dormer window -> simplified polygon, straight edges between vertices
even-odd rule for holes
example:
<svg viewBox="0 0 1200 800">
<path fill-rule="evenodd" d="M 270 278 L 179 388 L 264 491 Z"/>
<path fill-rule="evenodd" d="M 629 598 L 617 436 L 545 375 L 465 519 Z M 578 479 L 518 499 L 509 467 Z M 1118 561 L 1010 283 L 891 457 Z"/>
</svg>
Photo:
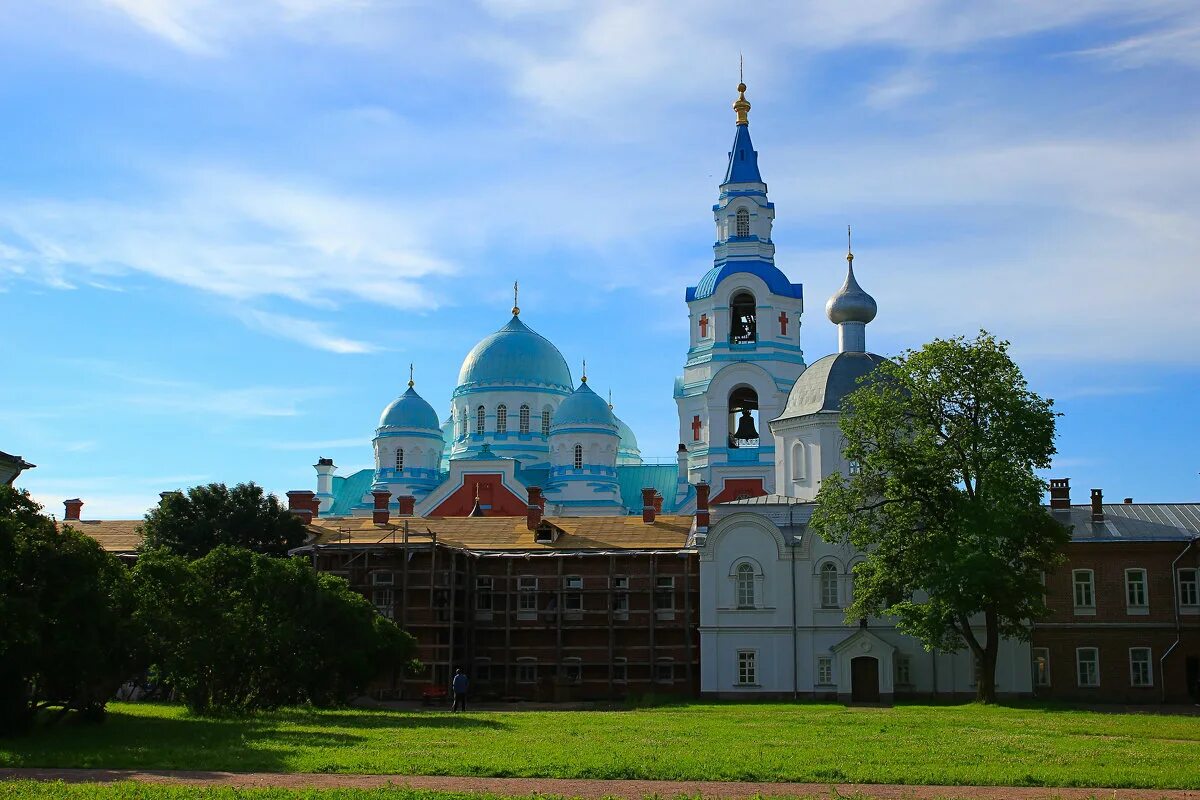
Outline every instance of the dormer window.
<svg viewBox="0 0 1200 800">
<path fill-rule="evenodd" d="M 507 432 L 507 408 L 505 404 L 500 404 L 497 406 L 496 417 L 496 431 L 499 435 Z"/>
<path fill-rule="evenodd" d="M 750 228 L 749 213 L 747 209 L 743 208 L 736 211 L 736 236 L 740 238 L 746 238 L 750 236 Z"/>
<path fill-rule="evenodd" d="M 530 431 L 530 408 L 527 404 L 523 404 L 520 408 L 519 413 L 519 434 L 528 434 Z"/>
<path fill-rule="evenodd" d="M 398 471 L 402 471 L 404 467 L 404 452 L 403 448 L 397 448 L 395 455 L 395 469 Z"/>
<path fill-rule="evenodd" d="M 477 407 L 476 414 L 476 435 L 483 435 L 485 431 L 486 412 L 484 406 L 481 405 Z"/>
</svg>

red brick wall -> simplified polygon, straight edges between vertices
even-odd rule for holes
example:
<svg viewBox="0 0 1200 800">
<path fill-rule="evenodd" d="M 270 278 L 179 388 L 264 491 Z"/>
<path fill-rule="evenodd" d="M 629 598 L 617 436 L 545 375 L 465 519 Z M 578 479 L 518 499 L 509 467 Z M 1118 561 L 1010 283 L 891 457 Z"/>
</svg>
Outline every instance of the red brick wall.
<svg viewBox="0 0 1200 800">
<path fill-rule="evenodd" d="M 489 516 L 525 516 L 527 512 L 527 500 L 514 494 L 505 487 L 499 474 L 466 474 L 464 478 L 464 485 L 455 491 L 427 516 L 454 517 L 468 516 L 473 509 L 478 491 L 479 503 L 486 508 L 485 513 Z"/>
</svg>

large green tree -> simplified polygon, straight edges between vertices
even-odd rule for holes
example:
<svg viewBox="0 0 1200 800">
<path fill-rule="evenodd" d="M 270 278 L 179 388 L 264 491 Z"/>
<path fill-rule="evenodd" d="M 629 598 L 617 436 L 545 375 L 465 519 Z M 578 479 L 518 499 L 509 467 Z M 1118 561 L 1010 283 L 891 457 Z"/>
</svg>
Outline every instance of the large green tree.
<svg viewBox="0 0 1200 800">
<path fill-rule="evenodd" d="M 1049 468 L 1054 446 L 1056 416 L 1051 401 L 1031 392 L 1021 371 L 1008 354 L 1008 344 L 983 331 L 974 339 L 939 339 L 880 366 L 843 403 L 840 424 L 846 442 L 845 455 L 858 468 L 846 477 L 834 473 L 822 483 L 811 525 L 826 540 L 847 543 L 866 553 L 866 560 L 855 568 L 855 594 L 847 619 L 890 613 L 900 629 L 919 638 L 927 648 L 950 651 L 968 648 L 976 656 L 978 701 L 995 701 L 995 666 L 1001 637 L 1028 639 L 1030 622 L 1045 614 L 1042 575 L 1059 563 L 1070 531 L 1053 519 L 1041 504 L 1045 485 L 1034 470 Z"/>
<path fill-rule="evenodd" d="M 0 484 L 0 733 L 24 731 L 31 725 L 38 710 L 52 706 L 64 712 L 74 710 L 91 719 L 102 719 L 106 702 L 124 681 L 141 669 L 143 631 L 133 618 L 134 596 L 129 570 L 94 540 L 65 525 L 60 530 L 27 493 Z"/>
<path fill-rule="evenodd" d="M 382 616 L 342 578 L 315 572 L 305 560 L 272 558 L 240 548 L 220 546 L 198 560 L 190 560 L 161 549 L 143 553 L 135 569 L 138 598 L 137 617 L 150 632 L 151 657 L 163 682 L 177 690 L 190 709 L 197 712 L 238 713 L 298 703 L 332 705 L 345 702 L 364 691 L 373 679 L 408 668 L 415 652 L 415 641 Z"/>
<path fill-rule="evenodd" d="M 165 492 L 159 504 L 148 512 L 142 525 L 144 550 L 163 548 L 187 558 L 201 558 L 219 545 L 232 545 L 268 555 L 283 556 L 291 549 L 303 544 L 307 535 L 303 523 L 283 506 L 275 495 L 266 494 L 261 487 L 253 483 L 238 484 L 231 489 L 224 484 L 215 483 L 190 488 L 187 492 Z"/>
</svg>

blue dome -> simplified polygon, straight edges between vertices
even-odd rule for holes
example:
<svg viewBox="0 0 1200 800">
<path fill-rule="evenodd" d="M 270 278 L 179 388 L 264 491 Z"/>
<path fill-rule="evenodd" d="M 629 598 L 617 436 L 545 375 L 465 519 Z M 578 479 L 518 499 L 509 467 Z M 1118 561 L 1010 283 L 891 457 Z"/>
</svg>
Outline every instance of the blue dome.
<svg viewBox="0 0 1200 800">
<path fill-rule="evenodd" d="M 618 428 L 619 440 L 618 453 L 619 463 L 641 463 L 640 451 L 636 437 L 632 429 L 622 420 L 614 415 Z"/>
<path fill-rule="evenodd" d="M 562 427 L 573 426 L 608 426 L 613 428 L 615 434 L 619 424 L 606 401 L 591 390 L 585 381 L 568 397 L 562 401 L 554 413 L 552 430 Z"/>
<path fill-rule="evenodd" d="M 388 406 L 381 415 L 379 427 L 393 427 L 434 431 L 441 435 L 441 427 L 436 413 L 430 404 L 422 398 L 410 384 L 406 392 Z"/>
<path fill-rule="evenodd" d="M 511 384 L 529 384 L 549 386 L 569 391 L 572 385 L 571 375 L 565 360 L 557 348 L 549 341 L 529 328 L 514 315 L 509 323 L 477 344 L 466 357 L 460 370 L 456 392 L 474 386 L 491 386 Z"/>
</svg>

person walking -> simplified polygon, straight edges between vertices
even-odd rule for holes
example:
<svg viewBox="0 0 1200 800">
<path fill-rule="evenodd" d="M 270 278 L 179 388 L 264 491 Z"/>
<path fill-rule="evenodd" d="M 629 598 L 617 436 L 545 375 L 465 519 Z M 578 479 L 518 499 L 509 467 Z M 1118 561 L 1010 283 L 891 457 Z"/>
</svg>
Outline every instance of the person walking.
<svg viewBox="0 0 1200 800">
<path fill-rule="evenodd" d="M 469 678 L 463 673 L 461 669 L 457 669 L 451 683 L 451 687 L 453 695 L 453 702 L 452 711 L 466 711 L 466 697 L 469 685 Z"/>
</svg>

